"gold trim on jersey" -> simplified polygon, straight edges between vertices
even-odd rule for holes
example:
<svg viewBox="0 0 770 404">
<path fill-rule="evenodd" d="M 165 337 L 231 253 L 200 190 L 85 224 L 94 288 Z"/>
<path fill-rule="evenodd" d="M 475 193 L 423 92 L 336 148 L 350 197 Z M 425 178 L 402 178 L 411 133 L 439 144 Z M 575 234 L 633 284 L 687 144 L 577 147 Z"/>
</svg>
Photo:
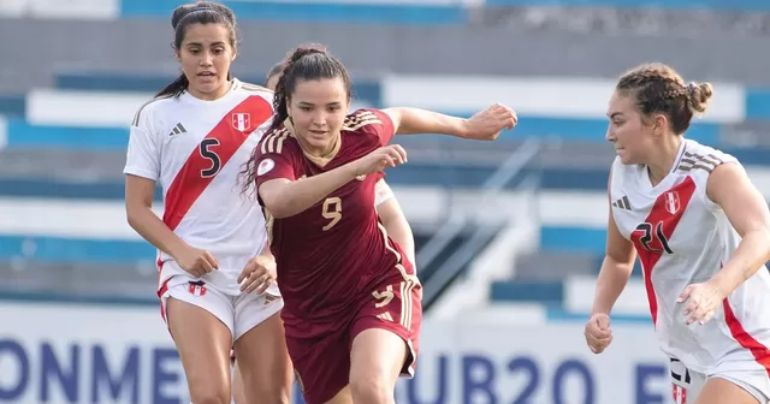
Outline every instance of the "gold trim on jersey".
<svg viewBox="0 0 770 404">
<path fill-rule="evenodd" d="M 248 91 L 264 92 L 268 92 L 272 93 L 272 90 L 260 85 L 246 82 L 241 82 L 241 88 Z"/>
<path fill-rule="evenodd" d="M 412 312 L 412 308 L 413 304 L 411 296 L 412 290 L 416 287 L 421 287 L 420 282 L 416 275 L 411 275 L 407 273 L 405 268 L 402 264 L 402 259 L 401 255 L 396 249 L 389 245 L 387 231 L 383 225 L 378 222 L 377 225 L 383 236 L 386 250 L 392 253 L 396 256 L 397 260 L 395 267 L 399 272 L 404 280 L 400 285 L 401 299 L 401 313 L 400 324 L 408 330 L 411 328 Z"/>
<path fill-rule="evenodd" d="M 260 150 L 263 154 L 270 153 L 274 153 L 281 154 L 282 152 L 283 144 L 285 140 L 289 135 L 288 131 L 284 128 L 268 133 L 265 137 L 261 142 Z"/>
<path fill-rule="evenodd" d="M 286 138 L 288 137 L 289 133 L 287 130 L 283 129 L 283 130 L 279 131 L 276 135 L 270 139 L 270 143 L 267 148 L 268 152 L 273 153 L 281 154 L 282 152 L 283 144 Z"/>
<path fill-rule="evenodd" d="M 355 131 L 359 129 L 364 126 L 371 124 L 382 124 L 382 122 L 373 112 L 369 111 L 360 111 L 353 115 L 347 117 L 343 123 L 342 130 L 349 131 Z"/>
<path fill-rule="evenodd" d="M 400 323 L 405 329 L 409 330 L 411 329 L 412 315 L 412 308 L 413 304 L 412 300 L 411 293 L 413 289 L 416 285 L 412 280 L 407 280 L 400 283 L 402 310 L 400 318 Z"/>
<path fill-rule="evenodd" d="M 173 94 L 167 94 L 169 95 L 160 96 L 152 99 L 144 103 L 138 110 L 134 116 L 133 120 L 132 121 L 132 126 L 138 126 L 140 116 L 144 108 L 153 103 L 157 101 L 168 99 L 173 97 Z"/>
<path fill-rule="evenodd" d="M 277 131 L 269 131 L 260 141 L 260 151 L 263 155 L 267 153 L 267 146 L 269 142 L 270 139 L 275 136 Z"/>
<path fill-rule="evenodd" d="M 406 272 L 406 270 L 402 264 L 402 258 L 400 253 L 395 249 L 389 245 L 388 240 L 389 240 L 387 231 L 382 223 L 378 222 L 377 225 L 384 238 L 385 249 L 395 255 L 397 259 L 396 268 L 402 276 L 404 280 L 415 280 L 419 285 L 419 281 L 415 275 L 411 275 Z"/>
<path fill-rule="evenodd" d="M 263 213 L 265 217 L 265 226 L 267 237 L 268 245 L 272 244 L 273 237 L 274 217 L 269 212 L 266 208 L 263 208 Z"/>
<path fill-rule="evenodd" d="M 338 136 L 334 145 L 333 146 L 331 151 L 322 156 L 316 156 L 311 154 L 306 151 L 301 138 L 297 136 L 291 119 L 288 116 L 284 121 L 284 128 L 288 131 L 290 136 L 294 137 L 297 141 L 304 156 L 312 162 L 320 167 L 323 167 L 336 157 L 341 147 L 341 135 Z"/>
</svg>

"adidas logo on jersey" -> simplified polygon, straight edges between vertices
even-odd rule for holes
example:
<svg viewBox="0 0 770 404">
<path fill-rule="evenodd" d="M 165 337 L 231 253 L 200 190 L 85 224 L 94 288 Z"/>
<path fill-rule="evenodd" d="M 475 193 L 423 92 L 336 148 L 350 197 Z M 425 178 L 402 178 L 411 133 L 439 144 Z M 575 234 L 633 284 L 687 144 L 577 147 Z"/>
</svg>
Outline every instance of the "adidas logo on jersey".
<svg viewBox="0 0 770 404">
<path fill-rule="evenodd" d="M 628 199 L 627 196 L 623 196 L 623 197 L 617 200 L 612 203 L 612 206 L 615 207 L 627 210 L 631 210 L 631 207 Z"/>
<path fill-rule="evenodd" d="M 177 124 L 169 134 L 169 136 L 172 136 L 187 132 L 185 128 L 181 123 L 177 123 Z"/>
</svg>

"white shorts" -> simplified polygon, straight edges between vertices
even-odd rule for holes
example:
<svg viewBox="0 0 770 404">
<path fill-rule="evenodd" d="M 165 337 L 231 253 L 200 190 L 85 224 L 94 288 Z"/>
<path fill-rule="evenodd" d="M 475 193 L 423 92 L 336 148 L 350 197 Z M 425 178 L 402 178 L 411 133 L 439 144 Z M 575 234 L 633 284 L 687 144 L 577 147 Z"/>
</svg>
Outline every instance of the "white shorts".
<svg viewBox="0 0 770 404">
<path fill-rule="evenodd" d="M 268 294 L 244 293 L 234 296 L 223 293 L 215 287 L 202 280 L 183 275 L 175 275 L 166 282 L 166 289 L 160 293 L 161 309 L 165 322 L 167 302 L 169 297 L 197 306 L 211 313 L 223 323 L 229 330 L 234 341 L 256 326 L 280 311 L 283 307 L 283 299 L 279 296 Z"/>
<path fill-rule="evenodd" d="M 731 370 L 722 371 L 718 368 L 707 375 L 688 369 L 679 359 L 671 358 L 669 366 L 672 386 L 672 399 L 674 404 L 689 404 L 695 402 L 707 380 L 714 378 L 720 378 L 728 381 L 742 388 L 758 400 L 760 404 L 770 404 L 770 376 L 767 371 L 759 369 L 745 370 L 741 371 Z"/>
</svg>

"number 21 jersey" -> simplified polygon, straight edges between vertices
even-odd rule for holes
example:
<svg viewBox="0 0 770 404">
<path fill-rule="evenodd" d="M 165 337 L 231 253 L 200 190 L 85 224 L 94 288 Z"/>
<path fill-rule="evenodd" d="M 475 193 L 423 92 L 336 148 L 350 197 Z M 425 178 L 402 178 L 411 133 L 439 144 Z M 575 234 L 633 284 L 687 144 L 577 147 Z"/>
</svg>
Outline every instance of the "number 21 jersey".
<svg viewBox="0 0 770 404">
<path fill-rule="evenodd" d="M 650 311 L 662 350 L 685 363 L 688 368 L 706 374 L 720 363 L 720 369 L 736 368 L 735 370 L 764 369 L 770 373 L 770 273 L 762 267 L 728 296 L 718 308 L 714 317 L 704 325 L 697 324 L 685 325 L 684 304 L 675 301 L 688 285 L 707 281 L 728 261 L 740 242 L 740 237 L 730 223 L 721 207 L 712 201 L 706 193 L 707 181 L 712 171 L 722 163 L 739 164 L 734 157 L 689 139 L 683 139 L 671 172 L 656 186 L 651 185 L 646 165 L 623 165 L 618 158 L 613 162 L 609 190 L 612 215 L 621 234 L 633 243 L 641 262 Z"/>
</svg>

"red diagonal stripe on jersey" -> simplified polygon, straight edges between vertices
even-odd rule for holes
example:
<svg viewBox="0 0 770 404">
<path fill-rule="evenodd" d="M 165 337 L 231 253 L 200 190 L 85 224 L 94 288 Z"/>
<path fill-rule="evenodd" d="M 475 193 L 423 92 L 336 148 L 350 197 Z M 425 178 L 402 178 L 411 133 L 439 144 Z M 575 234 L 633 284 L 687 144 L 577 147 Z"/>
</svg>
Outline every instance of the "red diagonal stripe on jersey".
<svg viewBox="0 0 770 404">
<path fill-rule="evenodd" d="M 631 237 L 641 260 L 646 290 L 652 318 L 655 325 L 657 320 L 657 304 L 655 291 L 651 279 L 653 269 L 664 252 L 666 248 L 657 235 L 657 230 L 660 225 L 662 232 L 666 239 L 670 240 L 696 188 L 695 182 L 688 176 L 684 181 L 664 192 L 657 198 L 645 222 L 651 226 L 651 233 L 646 233 L 640 229 L 632 232 Z M 671 209 L 672 201 L 668 195 L 672 193 L 678 198 L 678 208 L 672 214 Z M 647 240 L 646 246 L 643 239 L 645 235 L 652 237 Z"/>
<path fill-rule="evenodd" d="M 770 377 L 770 349 L 758 341 L 747 332 L 735 315 L 729 303 L 728 299 L 724 299 L 723 304 L 726 322 L 732 335 L 742 347 L 749 350 L 755 358 L 758 363 L 764 367 Z"/>
<path fill-rule="evenodd" d="M 193 204 L 216 176 L 204 177 L 200 173 L 210 168 L 211 160 L 201 155 L 200 147 L 196 147 L 191 153 L 187 160 L 175 177 L 166 194 L 163 221 L 170 229 L 174 230 L 187 213 Z M 233 127 L 232 116 L 238 113 L 250 113 L 252 131 L 272 116 L 272 106 L 262 98 L 257 96 L 249 96 L 224 116 L 202 141 L 206 139 L 216 139 L 219 143 L 211 148 L 219 157 L 222 168 L 247 138 L 249 134 L 237 130 Z"/>
</svg>

